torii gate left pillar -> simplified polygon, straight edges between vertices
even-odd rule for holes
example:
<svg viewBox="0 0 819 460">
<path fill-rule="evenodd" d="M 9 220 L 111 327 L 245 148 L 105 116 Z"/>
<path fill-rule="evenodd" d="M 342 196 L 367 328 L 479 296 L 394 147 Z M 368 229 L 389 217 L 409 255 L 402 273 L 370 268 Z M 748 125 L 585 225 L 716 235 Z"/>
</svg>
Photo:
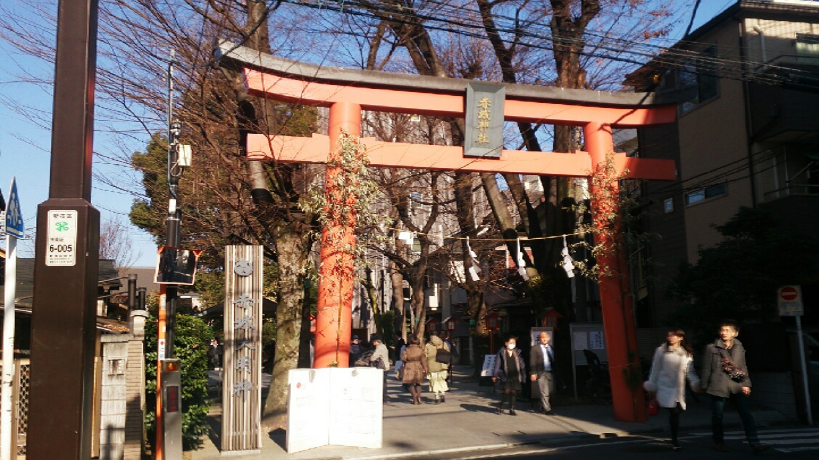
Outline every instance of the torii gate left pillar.
<svg viewBox="0 0 819 460">
<path fill-rule="evenodd" d="M 317 305 L 315 356 L 314 368 L 332 367 L 349 367 L 349 353 L 351 329 L 354 269 L 353 254 L 343 248 L 354 247 L 356 243 L 355 234 L 356 216 L 342 216 L 344 227 L 332 226 L 322 228 L 321 239 L 321 264 L 319 268 L 319 279 Z M 334 161 L 340 157 L 339 147 L 343 132 L 360 137 L 361 127 L 361 106 L 351 102 L 336 102 L 330 106 L 328 131 L 331 148 L 328 159 L 330 164 L 339 164 Z M 355 197 L 341 196 L 335 186 L 337 177 L 341 172 L 338 166 L 328 166 L 326 176 L 327 203 L 331 206 L 344 200 L 354 200 Z"/>
<path fill-rule="evenodd" d="M 367 146 L 371 166 L 501 173 L 588 177 L 612 158 L 617 173 L 633 179 L 676 180 L 676 168 L 673 161 L 627 157 L 613 152 L 612 128 L 627 128 L 670 123 L 676 119 L 676 101 L 649 94 L 612 94 L 590 91 L 507 85 L 503 113 L 504 121 L 583 126 L 587 152 L 559 153 L 502 150 L 500 158 L 463 157 L 463 147 L 380 142 L 371 138 L 359 139 Z M 244 67 L 245 82 L 249 93 L 272 99 L 330 108 L 329 136 L 315 134 L 310 138 L 280 136 L 248 135 L 248 159 L 282 162 L 327 163 L 338 151 L 342 130 L 354 135 L 360 134 L 361 110 L 419 114 L 431 116 L 464 118 L 466 81 L 342 69 L 327 69 L 277 58 L 225 43 L 222 58 Z M 596 242 L 608 248 L 598 260 L 602 271 L 612 275 L 600 277 L 601 300 L 612 387 L 614 415 L 620 421 L 643 421 L 647 419 L 644 391 L 637 385 L 629 384 L 626 373 L 639 365 L 634 317 L 629 292 L 627 266 L 617 247 L 619 223 L 615 222 L 613 234 L 598 236 Z M 340 227 L 323 229 L 314 367 L 347 366 L 352 313 L 353 259 L 342 250 L 345 244 L 354 244 L 355 216 L 349 216 Z M 617 209 L 617 202 L 592 201 L 592 214 L 598 226 L 602 223 L 595 217 Z M 332 195 L 337 170 L 328 165 L 326 184 L 328 202 L 351 198 Z M 616 180 L 608 186 L 617 187 Z M 345 239 L 332 238 L 341 234 Z"/>
</svg>

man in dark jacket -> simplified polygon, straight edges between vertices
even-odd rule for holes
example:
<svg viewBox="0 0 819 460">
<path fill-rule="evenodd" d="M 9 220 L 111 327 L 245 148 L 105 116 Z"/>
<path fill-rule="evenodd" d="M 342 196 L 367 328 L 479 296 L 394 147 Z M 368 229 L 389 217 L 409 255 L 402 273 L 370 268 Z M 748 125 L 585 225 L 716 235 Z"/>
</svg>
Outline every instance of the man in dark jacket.
<svg viewBox="0 0 819 460">
<path fill-rule="evenodd" d="M 754 419 L 750 411 L 747 397 L 751 392 L 751 384 L 746 363 L 744 346 L 736 338 L 738 334 L 738 327 L 735 321 L 727 320 L 721 323 L 719 334 L 720 338 L 706 348 L 702 373 L 701 385 L 712 398 L 712 429 L 714 445 L 714 449 L 720 451 L 728 451 L 724 445 L 724 437 L 723 416 L 726 400 L 732 397 L 740 416 L 747 440 L 754 453 L 759 453 L 764 451 L 769 447 L 760 443 Z M 734 364 L 726 366 L 729 361 Z"/>
<path fill-rule="evenodd" d="M 551 415 L 555 415 L 551 407 L 550 400 L 550 396 L 555 387 L 554 374 L 555 367 L 554 352 L 550 343 L 551 339 L 549 332 L 544 331 L 539 334 L 539 342 L 534 345 L 531 349 L 530 356 L 530 380 L 537 383 L 540 394 L 541 409 L 544 414 Z"/>
</svg>

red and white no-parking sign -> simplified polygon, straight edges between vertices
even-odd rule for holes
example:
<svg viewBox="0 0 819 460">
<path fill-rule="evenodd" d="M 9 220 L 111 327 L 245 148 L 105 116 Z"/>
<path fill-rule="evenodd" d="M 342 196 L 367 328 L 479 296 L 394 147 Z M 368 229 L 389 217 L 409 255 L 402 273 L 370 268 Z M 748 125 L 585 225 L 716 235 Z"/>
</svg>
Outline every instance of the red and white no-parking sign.
<svg viewBox="0 0 819 460">
<path fill-rule="evenodd" d="M 779 288 L 777 296 L 780 316 L 802 316 L 804 310 L 801 292 L 801 286 L 795 285 L 785 286 Z"/>
</svg>

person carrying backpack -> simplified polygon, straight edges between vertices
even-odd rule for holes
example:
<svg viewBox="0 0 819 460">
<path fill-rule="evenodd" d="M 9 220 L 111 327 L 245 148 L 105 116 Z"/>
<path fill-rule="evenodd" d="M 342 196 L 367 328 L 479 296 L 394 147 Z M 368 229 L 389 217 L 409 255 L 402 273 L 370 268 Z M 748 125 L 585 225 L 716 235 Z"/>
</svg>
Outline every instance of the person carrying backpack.
<svg viewBox="0 0 819 460">
<path fill-rule="evenodd" d="M 427 359 L 430 385 L 430 392 L 434 393 L 434 403 L 437 404 L 445 402 L 445 394 L 448 390 L 447 379 L 448 371 L 451 364 L 451 353 L 449 348 L 435 332 L 430 334 L 430 339 L 424 349 L 424 353 Z"/>
</svg>

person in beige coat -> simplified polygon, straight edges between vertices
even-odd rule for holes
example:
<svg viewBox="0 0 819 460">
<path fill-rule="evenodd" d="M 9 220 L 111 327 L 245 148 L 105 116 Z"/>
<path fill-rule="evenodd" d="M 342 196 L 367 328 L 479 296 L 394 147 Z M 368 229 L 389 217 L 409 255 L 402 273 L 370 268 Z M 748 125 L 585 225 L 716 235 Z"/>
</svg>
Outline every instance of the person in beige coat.
<svg viewBox="0 0 819 460">
<path fill-rule="evenodd" d="M 401 355 L 401 360 L 404 364 L 402 370 L 402 382 L 412 396 L 413 404 L 422 404 L 422 390 L 421 385 L 424 381 L 428 373 L 428 362 L 424 350 L 420 345 L 420 341 L 417 337 L 413 336 L 409 338 L 409 345 L 405 347 Z"/>
<path fill-rule="evenodd" d="M 700 381 L 694 370 L 693 361 L 693 348 L 685 341 L 685 333 L 682 329 L 671 328 L 667 334 L 667 342 L 656 349 L 653 360 L 649 380 L 644 383 L 644 388 L 656 399 L 660 406 L 668 409 L 670 414 L 669 419 L 672 446 L 673 450 L 680 450 L 678 439 L 680 414 L 686 409 L 685 399 L 686 381 L 688 381 L 694 389 L 699 391 Z"/>
<path fill-rule="evenodd" d="M 428 375 L 430 383 L 430 390 L 434 395 L 434 404 L 445 402 L 445 394 L 448 390 L 447 379 L 447 375 L 449 364 L 441 363 L 436 360 L 437 353 L 440 348 L 449 351 L 449 348 L 436 333 L 431 333 L 429 342 L 425 345 L 424 352 L 427 359 Z"/>
</svg>

